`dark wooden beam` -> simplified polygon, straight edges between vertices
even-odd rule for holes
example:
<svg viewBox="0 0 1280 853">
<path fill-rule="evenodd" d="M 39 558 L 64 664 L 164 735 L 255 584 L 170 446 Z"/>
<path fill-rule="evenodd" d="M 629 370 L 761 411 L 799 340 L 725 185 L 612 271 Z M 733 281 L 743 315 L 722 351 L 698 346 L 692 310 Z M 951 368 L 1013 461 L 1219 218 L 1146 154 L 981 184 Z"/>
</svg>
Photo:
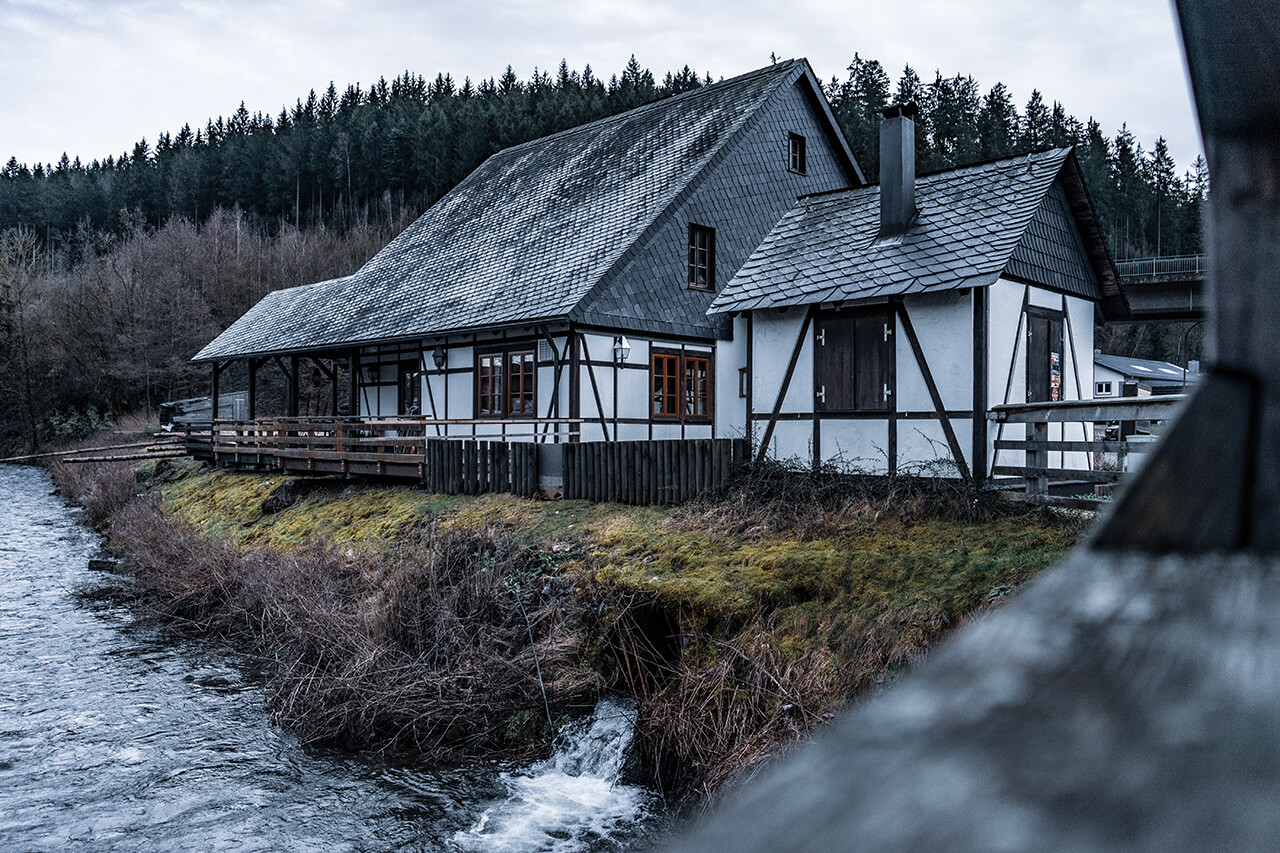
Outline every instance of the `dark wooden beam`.
<svg viewBox="0 0 1280 853">
<path fill-rule="evenodd" d="M 612 440 L 605 422 L 605 416 L 595 374 L 591 362 L 590 352 L 585 335 L 580 333 L 578 337 L 584 354 L 586 358 L 588 376 L 596 405 L 604 440 L 608 441 Z"/>
<path fill-rule="evenodd" d="M 776 423 L 790 385 L 791 380 L 801 352 L 805 343 L 814 314 L 814 309 L 811 305 L 806 310 L 796 342 L 794 346 L 782 384 L 770 414 L 760 445 L 757 456 L 757 462 L 762 462 L 767 454 L 768 444 L 771 439 Z"/>
<path fill-rule="evenodd" d="M 987 287 L 975 287 L 972 292 L 973 319 L 972 332 L 973 421 L 972 430 L 972 474 L 977 482 L 982 483 L 988 478 L 987 449 L 988 424 L 986 413 L 989 402 L 989 359 L 988 332 L 989 316 Z"/>
<path fill-rule="evenodd" d="M 956 467 L 965 480 L 972 478 L 951 420 L 946 415 L 946 409 L 912 324 L 904 302 L 900 299 L 893 299 L 893 305 L 913 352 L 917 365 L 920 370 L 941 425 Z"/>
</svg>

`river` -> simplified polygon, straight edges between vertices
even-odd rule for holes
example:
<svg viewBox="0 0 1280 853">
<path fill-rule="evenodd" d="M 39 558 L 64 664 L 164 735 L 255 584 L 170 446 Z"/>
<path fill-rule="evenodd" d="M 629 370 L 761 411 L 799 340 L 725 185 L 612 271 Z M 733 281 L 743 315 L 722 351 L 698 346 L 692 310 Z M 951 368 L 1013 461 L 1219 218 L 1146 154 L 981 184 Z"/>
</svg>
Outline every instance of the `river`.
<svg viewBox="0 0 1280 853">
<path fill-rule="evenodd" d="M 244 659 L 207 643 L 176 638 L 125 606 L 90 594 L 109 579 L 87 567 L 100 542 L 55 495 L 47 475 L 37 469 L 0 466 L 0 763 L 0 851 L 110 850 L 361 851 L 610 851 L 646 847 L 668 824 L 654 792 L 618 780 L 631 729 L 631 707 L 605 699 L 592 718 L 567 730 L 552 759 L 525 767 L 434 768 L 381 756 L 306 747 L 271 723 L 265 711 L 265 688 Z"/>
</svg>

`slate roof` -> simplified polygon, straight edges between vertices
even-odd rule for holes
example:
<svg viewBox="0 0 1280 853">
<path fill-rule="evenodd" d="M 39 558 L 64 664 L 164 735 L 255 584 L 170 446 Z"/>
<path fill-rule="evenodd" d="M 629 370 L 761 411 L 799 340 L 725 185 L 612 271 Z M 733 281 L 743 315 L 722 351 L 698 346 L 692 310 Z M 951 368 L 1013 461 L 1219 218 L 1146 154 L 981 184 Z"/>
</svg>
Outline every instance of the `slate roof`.
<svg viewBox="0 0 1280 853">
<path fill-rule="evenodd" d="M 196 361 L 423 337 L 476 328 L 530 323 L 566 317 L 662 215 L 734 135 L 781 88 L 807 72 L 807 61 L 788 61 L 505 150 L 489 158 L 352 276 L 271 293 L 195 356 Z"/>
<path fill-rule="evenodd" d="M 1094 356 L 1095 364 L 1107 368 L 1128 378 L 1140 380 L 1151 386 L 1153 390 L 1178 390 L 1198 378 L 1198 373 L 1185 371 L 1176 364 L 1163 361 L 1134 358 L 1100 353 L 1095 351 Z"/>
<path fill-rule="evenodd" d="M 1053 184 L 1072 157 L 1068 147 L 1051 150 L 917 177 L 914 199 L 919 216 L 901 239 L 879 241 L 879 186 L 871 186 L 802 198 L 783 218 L 715 300 L 709 312 L 718 313 L 824 303 L 984 286 L 994 283 L 1008 265 Z M 1106 263 L 1094 267 L 1108 271 L 1114 286 L 1114 272 L 1103 245 L 1094 249 Z"/>
</svg>

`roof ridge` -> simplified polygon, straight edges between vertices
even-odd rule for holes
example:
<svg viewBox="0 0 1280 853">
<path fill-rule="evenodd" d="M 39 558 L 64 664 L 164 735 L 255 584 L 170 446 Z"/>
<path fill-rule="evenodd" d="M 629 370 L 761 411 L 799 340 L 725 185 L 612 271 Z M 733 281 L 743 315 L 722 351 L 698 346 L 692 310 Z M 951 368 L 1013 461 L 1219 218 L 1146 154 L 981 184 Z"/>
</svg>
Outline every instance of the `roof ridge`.
<svg viewBox="0 0 1280 853">
<path fill-rule="evenodd" d="M 670 96 L 663 97 L 613 115 L 604 117 L 507 147 L 490 156 L 497 157 L 546 142 L 586 131 L 595 132 L 602 126 L 636 116 L 636 115 L 678 102 L 689 100 L 696 96 L 705 94 L 712 89 L 725 88 L 768 73 L 777 73 L 780 79 L 785 75 L 781 73 L 783 68 L 805 62 L 804 58 L 780 60 L 775 64 L 756 69 L 727 79 L 720 80 Z"/>
</svg>

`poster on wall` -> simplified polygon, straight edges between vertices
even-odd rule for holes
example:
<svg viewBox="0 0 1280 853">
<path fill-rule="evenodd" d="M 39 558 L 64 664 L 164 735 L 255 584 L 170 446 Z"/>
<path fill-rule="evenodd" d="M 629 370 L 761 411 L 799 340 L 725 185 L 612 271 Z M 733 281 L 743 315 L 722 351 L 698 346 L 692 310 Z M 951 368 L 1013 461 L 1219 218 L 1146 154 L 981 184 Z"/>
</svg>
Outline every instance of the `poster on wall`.
<svg viewBox="0 0 1280 853">
<path fill-rule="evenodd" d="M 1061 401 L 1062 370 L 1061 367 L 1061 354 L 1057 352 L 1050 352 L 1050 401 Z"/>
</svg>

